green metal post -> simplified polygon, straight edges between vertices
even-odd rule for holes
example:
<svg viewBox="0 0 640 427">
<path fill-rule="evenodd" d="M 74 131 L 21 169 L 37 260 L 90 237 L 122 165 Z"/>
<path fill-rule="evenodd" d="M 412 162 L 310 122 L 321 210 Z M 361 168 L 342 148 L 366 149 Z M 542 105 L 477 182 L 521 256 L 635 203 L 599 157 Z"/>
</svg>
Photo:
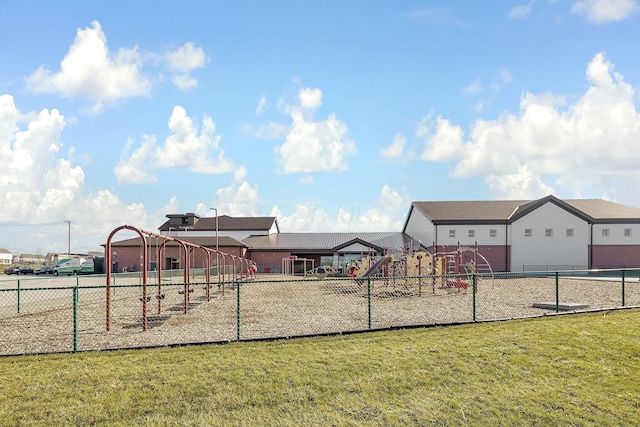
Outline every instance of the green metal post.
<svg viewBox="0 0 640 427">
<path fill-rule="evenodd" d="M 21 311 L 21 282 L 19 278 L 17 281 L 17 309 L 18 315 Z"/>
<path fill-rule="evenodd" d="M 78 351 L 78 315 L 79 293 L 79 288 L 76 286 L 73 290 L 73 331 L 74 329 L 73 336 L 73 351 L 76 352 Z"/>
<path fill-rule="evenodd" d="M 371 298 L 371 278 L 369 277 L 367 282 L 368 282 L 367 290 L 368 308 L 368 329 L 372 329 L 372 318 L 371 313 L 372 315 Z"/>
<path fill-rule="evenodd" d="M 556 306 L 556 313 L 560 312 L 559 311 L 559 274 L 556 270 L 555 275 L 555 286 Z"/>
<path fill-rule="evenodd" d="M 79 285 L 80 277 L 78 276 L 76 276 L 76 289 L 79 289 Z M 79 302 L 79 290 L 78 292 L 78 295 L 77 296 Z"/>
<path fill-rule="evenodd" d="M 626 306 L 625 305 L 625 270 L 622 270 L 621 274 L 622 280 L 622 307 Z"/>
<path fill-rule="evenodd" d="M 472 297 L 473 317 L 473 322 L 476 322 L 476 300 L 477 280 L 477 275 L 473 273 L 472 280 Z"/>
<path fill-rule="evenodd" d="M 241 308 L 240 301 L 241 301 L 240 296 L 240 283 L 236 281 L 237 297 L 237 338 L 238 342 L 240 340 L 241 332 L 241 312 L 240 306 Z"/>
</svg>

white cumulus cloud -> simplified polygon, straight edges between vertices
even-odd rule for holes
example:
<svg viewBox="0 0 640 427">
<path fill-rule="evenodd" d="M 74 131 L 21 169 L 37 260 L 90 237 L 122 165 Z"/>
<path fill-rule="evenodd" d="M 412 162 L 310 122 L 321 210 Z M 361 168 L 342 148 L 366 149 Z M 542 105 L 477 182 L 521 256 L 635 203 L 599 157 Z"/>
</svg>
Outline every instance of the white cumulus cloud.
<svg viewBox="0 0 640 427">
<path fill-rule="evenodd" d="M 410 202 L 409 198 L 392 189 L 389 185 L 384 184 L 378 197 L 374 202 L 372 207 L 357 215 L 340 208 L 333 218 L 325 209 L 312 202 L 302 202 L 297 205 L 292 213 L 286 215 L 282 213 L 278 206 L 273 206 L 270 214 L 277 217 L 281 232 L 332 232 L 365 231 L 396 231 L 402 228 L 404 219 L 399 219 Z"/>
<path fill-rule="evenodd" d="M 518 19 L 523 18 L 527 16 L 531 13 L 534 0 L 532 0 L 528 3 L 529 4 L 516 6 L 509 10 L 508 17 L 512 19 Z"/>
<path fill-rule="evenodd" d="M 216 205 L 219 211 L 219 215 L 226 214 L 232 216 L 246 217 L 251 216 L 261 216 L 254 211 L 259 202 L 258 189 L 257 185 L 251 185 L 246 178 L 247 172 L 245 168 L 241 166 L 234 175 L 234 181 L 228 187 L 219 188 L 216 192 L 218 201 Z"/>
<path fill-rule="evenodd" d="M 144 72 L 144 68 L 160 61 L 172 75 L 172 80 L 181 89 L 189 89 L 195 87 L 197 82 L 190 74 L 191 70 L 204 66 L 206 57 L 202 49 L 189 42 L 177 49 L 160 54 L 139 52 L 138 47 L 122 48 L 114 52 L 110 51 L 107 42 L 107 38 L 99 21 L 93 21 L 91 27 L 78 29 L 74 40 L 67 53 L 61 61 L 59 71 L 52 71 L 43 65 L 25 79 L 28 89 L 37 93 L 55 93 L 68 98 L 81 98 L 90 100 L 94 103 L 92 108 L 94 113 L 100 112 L 105 105 L 121 99 L 148 95 L 152 88 L 152 79 Z"/>
<path fill-rule="evenodd" d="M 475 120 L 466 141 L 460 127 L 452 125 L 438 116 L 438 125 L 433 133 L 427 134 L 422 158 L 426 160 L 456 162 L 453 175 L 460 178 L 482 176 L 499 197 L 520 198 L 537 197 L 562 191 L 571 195 L 589 194 L 593 197 L 604 197 L 632 202 L 640 196 L 640 188 L 636 185 L 640 177 L 640 117 L 635 104 L 636 96 L 633 86 L 626 82 L 603 53 L 597 53 L 587 67 L 586 74 L 589 85 L 584 93 L 569 106 L 563 96 L 546 93 L 540 94 L 524 93 L 521 99 L 519 113 L 506 113 L 493 120 Z"/>
<path fill-rule="evenodd" d="M 86 194 L 84 189 L 85 171 L 79 166 L 75 166 L 70 159 L 61 156 L 63 145 L 61 141 L 65 123 L 64 116 L 56 109 L 24 114 L 19 111 L 11 94 L 0 95 L 0 201 L 2 208 L 0 219 L 0 246 L 9 249 L 16 254 L 29 250 L 33 251 L 34 239 L 46 242 L 41 249 L 48 251 L 63 251 L 67 249 L 66 228 L 64 221 L 71 220 L 72 250 L 78 252 L 100 249 L 99 245 L 116 225 L 122 225 L 123 218 L 136 224 L 147 225 L 151 222 L 142 206 L 138 204 L 125 205 L 116 195 L 107 190 Z"/>
<path fill-rule="evenodd" d="M 581 0 L 574 3 L 571 8 L 572 13 L 584 16 L 589 22 L 598 23 L 604 23 L 623 20 L 627 18 L 638 10 L 638 4 L 636 0 Z"/>
<path fill-rule="evenodd" d="M 463 149 L 463 138 L 464 132 L 459 126 L 455 126 L 447 119 L 438 116 L 436 120 L 435 130 L 427 139 L 425 148 L 420 157 L 425 160 L 451 160 L 459 157 Z"/>
<path fill-rule="evenodd" d="M 207 61 L 207 57 L 202 48 L 197 46 L 191 42 L 187 42 L 182 46 L 174 50 L 166 52 L 164 55 L 165 62 L 170 71 L 176 72 L 172 75 L 172 80 L 177 87 L 182 90 L 186 90 L 191 89 L 197 86 L 197 80 L 191 76 L 191 71 L 195 69 L 204 67 Z"/>
<path fill-rule="evenodd" d="M 154 157 L 156 146 L 156 139 L 155 135 L 143 135 L 141 144 L 125 158 L 121 158 L 120 162 L 114 169 L 114 173 L 119 183 L 136 183 L 140 184 L 147 183 L 155 183 L 157 179 L 152 169 L 152 164 L 147 160 Z M 129 138 L 123 152 L 127 153 L 134 144 L 133 140 Z"/>
<path fill-rule="evenodd" d="M 182 106 L 174 107 L 168 122 L 168 127 L 171 133 L 165 140 L 163 144 L 158 144 L 155 135 L 144 135 L 143 140 L 140 145 L 131 151 L 133 143 L 129 141 L 123 152 L 121 159 L 114 172 L 120 183 L 142 183 L 155 182 L 154 170 L 185 167 L 196 173 L 214 174 L 232 172 L 234 168 L 233 162 L 225 157 L 224 150 L 220 148 L 220 136 L 215 134 L 215 124 L 209 116 L 204 114 L 200 130 Z"/>
<path fill-rule="evenodd" d="M 90 28 L 78 29 L 73 44 L 61 62 L 59 72 L 52 72 L 42 66 L 27 78 L 28 87 L 35 92 L 44 93 L 58 93 L 65 97 L 81 97 L 95 100 L 95 109 L 100 109 L 104 102 L 109 102 L 119 99 L 147 94 L 152 86 L 149 81 L 142 73 L 142 58 L 136 48 L 122 49 L 114 54 L 108 50 L 106 37 L 99 22 L 95 20 Z"/>
<path fill-rule="evenodd" d="M 476 78 L 475 80 L 468 85 L 463 88 L 463 92 L 467 94 L 477 94 L 483 92 L 484 89 L 481 83 L 479 78 Z"/>
<path fill-rule="evenodd" d="M 265 96 L 261 96 L 258 102 L 258 106 L 256 108 L 256 114 L 259 115 L 263 114 L 266 110 L 268 105 L 267 103 L 267 99 Z"/>
<path fill-rule="evenodd" d="M 356 153 L 356 144 L 347 137 L 348 129 L 346 124 L 338 119 L 334 114 L 330 114 L 326 120 L 314 120 L 314 114 L 316 110 L 322 103 L 322 93 L 319 89 L 303 88 L 298 93 L 298 105 L 287 106 L 292 122 L 283 144 L 277 147 L 275 151 L 280 157 L 280 168 L 283 173 L 306 173 L 328 171 L 341 171 L 347 168 L 345 158 Z"/>
<path fill-rule="evenodd" d="M 401 134 L 397 134 L 394 139 L 391 145 L 381 148 L 380 151 L 381 156 L 387 158 L 400 158 L 404 153 L 404 148 L 406 144 L 406 139 Z"/>
</svg>

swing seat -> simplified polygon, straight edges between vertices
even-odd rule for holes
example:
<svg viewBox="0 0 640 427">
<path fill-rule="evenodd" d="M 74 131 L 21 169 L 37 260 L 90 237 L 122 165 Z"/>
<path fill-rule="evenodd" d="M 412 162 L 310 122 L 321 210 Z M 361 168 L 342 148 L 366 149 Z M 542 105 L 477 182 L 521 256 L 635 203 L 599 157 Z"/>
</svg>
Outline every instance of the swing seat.
<svg viewBox="0 0 640 427">
<path fill-rule="evenodd" d="M 447 280 L 446 283 L 448 288 L 453 288 L 462 289 L 466 290 L 469 286 L 469 283 L 459 280 Z"/>
</svg>

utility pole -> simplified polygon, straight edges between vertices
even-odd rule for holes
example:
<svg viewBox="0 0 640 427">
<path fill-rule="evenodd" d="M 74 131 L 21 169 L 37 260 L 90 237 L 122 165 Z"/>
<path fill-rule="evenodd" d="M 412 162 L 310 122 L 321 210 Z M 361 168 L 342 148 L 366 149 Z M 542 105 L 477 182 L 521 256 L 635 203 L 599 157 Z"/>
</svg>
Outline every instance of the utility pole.
<svg viewBox="0 0 640 427">
<path fill-rule="evenodd" d="M 220 277 L 219 270 L 219 253 L 218 228 L 218 212 L 217 208 L 211 208 L 209 209 L 215 211 L 215 219 L 216 217 L 215 226 L 216 246 L 216 269 L 218 277 L 219 278 Z"/>
<path fill-rule="evenodd" d="M 72 221 L 68 220 L 63 221 L 66 222 L 68 225 L 68 257 L 70 260 L 70 228 L 71 222 Z"/>
</svg>

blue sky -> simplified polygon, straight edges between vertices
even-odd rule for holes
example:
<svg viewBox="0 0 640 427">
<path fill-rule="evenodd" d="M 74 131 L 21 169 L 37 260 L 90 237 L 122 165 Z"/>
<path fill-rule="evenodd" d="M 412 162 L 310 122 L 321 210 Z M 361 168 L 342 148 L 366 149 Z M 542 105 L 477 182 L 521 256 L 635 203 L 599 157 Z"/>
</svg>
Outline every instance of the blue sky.
<svg viewBox="0 0 640 427">
<path fill-rule="evenodd" d="M 67 222 L 71 221 L 72 252 L 98 251 L 113 228 L 126 224 L 155 232 L 169 214 L 193 212 L 206 217 L 217 213 L 235 216 L 276 216 L 283 232 L 328 231 L 400 231 L 412 201 L 443 200 L 533 199 L 553 194 L 561 198 L 603 198 L 640 208 L 640 5 L 637 0 L 425 1 L 311 1 L 155 2 L 11 1 L 0 0 L 0 246 L 16 254 L 67 251 Z"/>
</svg>

